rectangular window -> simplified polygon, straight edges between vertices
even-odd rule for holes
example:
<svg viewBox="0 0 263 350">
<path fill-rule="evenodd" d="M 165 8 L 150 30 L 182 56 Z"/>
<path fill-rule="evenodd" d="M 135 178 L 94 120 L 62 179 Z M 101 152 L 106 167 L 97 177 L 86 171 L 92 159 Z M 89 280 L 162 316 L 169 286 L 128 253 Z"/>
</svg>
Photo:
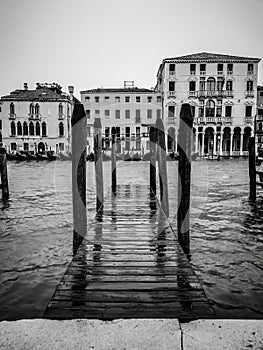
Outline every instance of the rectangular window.
<svg viewBox="0 0 263 350">
<path fill-rule="evenodd" d="M 120 119 L 120 110 L 115 110 L 115 119 Z"/>
<path fill-rule="evenodd" d="M 224 78 L 222 77 L 218 77 L 217 82 L 217 89 L 218 91 L 222 91 L 223 90 Z"/>
<path fill-rule="evenodd" d="M 108 102 L 110 98 L 109 96 L 105 96 L 105 101 Z"/>
<path fill-rule="evenodd" d="M 191 75 L 195 75 L 196 73 L 196 64 L 190 64 L 190 73 Z"/>
<path fill-rule="evenodd" d="M 90 119 L 90 110 L 86 110 L 86 115 L 87 119 Z"/>
<path fill-rule="evenodd" d="M 12 143 L 10 144 L 11 148 L 11 151 L 15 151 L 16 149 L 16 143 Z"/>
<path fill-rule="evenodd" d="M 125 127 L 125 136 L 129 138 L 130 136 L 130 127 Z"/>
<path fill-rule="evenodd" d="M 162 102 L 162 100 L 161 96 L 157 96 L 157 100 L 158 104 L 160 102 Z"/>
<path fill-rule="evenodd" d="M 136 96 L 136 102 L 140 102 L 141 101 L 141 97 L 140 96 Z"/>
<path fill-rule="evenodd" d="M 175 111 L 175 107 L 173 106 L 168 106 L 168 118 L 174 118 Z"/>
<path fill-rule="evenodd" d="M 125 119 L 130 119 L 130 110 L 125 110 Z"/>
<path fill-rule="evenodd" d="M 2 120 L 0 120 L 0 131 L 2 128 Z"/>
<path fill-rule="evenodd" d="M 150 119 L 152 118 L 152 111 L 153 110 L 149 109 L 147 111 L 147 118 Z"/>
<path fill-rule="evenodd" d="M 110 134 L 110 127 L 105 127 L 105 138 L 109 138 Z"/>
<path fill-rule="evenodd" d="M 157 109 L 156 112 L 156 114 L 157 118 L 161 118 L 161 109 Z"/>
<path fill-rule="evenodd" d="M 248 63 L 248 74 L 253 74 L 254 68 L 254 64 L 252 63 Z"/>
<path fill-rule="evenodd" d="M 258 114 L 259 116 L 263 116 L 263 109 L 258 108 L 260 109 L 258 109 Z"/>
<path fill-rule="evenodd" d="M 200 107 L 199 108 L 199 118 L 203 118 L 204 116 L 204 107 L 202 106 Z"/>
<path fill-rule="evenodd" d="M 174 81 L 170 81 L 169 84 L 169 91 L 175 91 L 175 82 Z"/>
<path fill-rule="evenodd" d="M 115 97 L 115 102 L 120 102 L 120 97 L 118 96 Z"/>
<path fill-rule="evenodd" d="M 125 102 L 129 103 L 130 101 L 130 97 L 129 96 L 125 96 Z"/>
<path fill-rule="evenodd" d="M 251 80 L 247 81 L 247 91 L 253 91 L 253 82 L 254 81 Z"/>
<path fill-rule="evenodd" d="M 90 97 L 89 96 L 85 96 L 85 100 L 88 101 L 90 100 Z"/>
<path fill-rule="evenodd" d="M 105 118 L 109 117 L 110 115 L 110 110 L 105 110 L 104 113 L 105 114 Z"/>
<path fill-rule="evenodd" d="M 135 121 L 136 123 L 140 123 L 140 113 L 141 111 L 140 110 L 136 110 L 136 116 Z"/>
<path fill-rule="evenodd" d="M 223 64 L 222 63 L 218 63 L 217 68 L 217 72 L 219 73 L 223 73 Z"/>
<path fill-rule="evenodd" d="M 200 74 L 205 74 L 206 72 L 206 64 L 200 64 Z"/>
<path fill-rule="evenodd" d="M 170 63 L 169 66 L 169 73 L 174 73 L 175 71 L 175 64 L 174 63 Z"/>
<path fill-rule="evenodd" d="M 233 72 L 233 64 L 232 63 L 228 63 L 227 66 L 227 72 L 228 74 L 232 74 Z"/>
<path fill-rule="evenodd" d="M 29 151 L 29 143 L 24 143 L 23 146 L 24 151 Z"/>
<path fill-rule="evenodd" d="M 229 79 L 226 83 L 226 90 L 228 91 L 232 91 L 233 89 L 233 82 L 230 80 Z"/>
<path fill-rule="evenodd" d="M 204 91 L 205 89 L 205 78 L 204 77 L 200 77 L 200 83 L 199 87 L 200 91 Z"/>
<path fill-rule="evenodd" d="M 229 118 L 232 117 L 232 106 L 226 106 L 225 109 L 225 117 Z"/>
<path fill-rule="evenodd" d="M 246 106 L 245 109 L 245 117 L 252 117 L 252 106 Z"/>
<path fill-rule="evenodd" d="M 195 106 L 191 106 L 193 118 L 195 118 Z"/>
<path fill-rule="evenodd" d="M 100 110 L 95 110 L 95 115 L 98 116 L 100 115 Z"/>
<path fill-rule="evenodd" d="M 192 92 L 196 91 L 196 82 L 194 81 L 190 81 L 189 84 L 189 91 L 194 91 Z"/>
<path fill-rule="evenodd" d="M 59 143 L 59 149 L 60 151 L 64 151 L 64 143 Z"/>
<path fill-rule="evenodd" d="M 97 95 L 95 98 L 95 102 L 98 103 L 99 103 L 99 97 Z"/>
<path fill-rule="evenodd" d="M 152 96 L 148 96 L 147 99 L 150 104 L 152 101 Z"/>
<path fill-rule="evenodd" d="M 140 127 L 136 127 L 136 137 L 140 137 Z"/>
<path fill-rule="evenodd" d="M 216 109 L 216 115 L 217 117 L 221 117 L 222 115 L 222 106 L 217 106 Z"/>
</svg>

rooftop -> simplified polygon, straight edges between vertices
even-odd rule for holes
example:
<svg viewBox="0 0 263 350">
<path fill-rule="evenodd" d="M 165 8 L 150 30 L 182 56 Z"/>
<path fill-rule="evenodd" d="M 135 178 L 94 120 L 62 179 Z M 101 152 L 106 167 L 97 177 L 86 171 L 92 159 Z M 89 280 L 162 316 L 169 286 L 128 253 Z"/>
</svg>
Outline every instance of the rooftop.
<svg viewBox="0 0 263 350">
<path fill-rule="evenodd" d="M 91 94 L 95 93 L 99 94 L 100 93 L 138 93 L 155 93 L 155 90 L 153 89 L 139 88 L 136 87 L 132 88 L 101 88 L 91 89 L 79 92 L 82 94 L 91 93 Z"/>
<path fill-rule="evenodd" d="M 193 54 L 169 58 L 165 58 L 162 62 L 171 60 L 177 62 L 190 62 L 195 61 L 200 62 L 204 61 L 215 62 L 226 62 L 230 61 L 243 62 L 258 62 L 262 59 L 258 58 L 246 57 L 240 56 L 236 56 L 224 54 L 220 54 L 204 52 Z"/>
</svg>

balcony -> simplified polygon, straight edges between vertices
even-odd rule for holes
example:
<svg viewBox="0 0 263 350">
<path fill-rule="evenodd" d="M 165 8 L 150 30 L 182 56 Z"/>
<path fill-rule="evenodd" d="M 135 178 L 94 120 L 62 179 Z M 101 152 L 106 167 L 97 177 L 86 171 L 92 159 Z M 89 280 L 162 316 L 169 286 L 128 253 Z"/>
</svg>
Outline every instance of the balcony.
<svg viewBox="0 0 263 350">
<path fill-rule="evenodd" d="M 249 70 L 247 73 L 248 75 L 252 75 L 253 74 L 253 70 Z"/>
<path fill-rule="evenodd" d="M 197 120 L 197 124 L 200 124 L 205 123 L 205 118 L 203 117 L 199 117 Z"/>
<path fill-rule="evenodd" d="M 9 115 L 9 119 L 12 120 L 16 119 L 16 114 L 14 113 L 10 113 Z"/>
<path fill-rule="evenodd" d="M 220 116 L 221 117 L 216 117 L 216 122 L 218 123 L 222 123 L 222 117 Z"/>
<path fill-rule="evenodd" d="M 176 92 L 174 91 L 168 91 L 167 96 L 168 94 L 168 98 L 175 98 L 176 96 Z"/>
<path fill-rule="evenodd" d="M 253 123 L 253 118 L 251 117 L 245 117 L 245 122 L 248 123 Z"/>
<path fill-rule="evenodd" d="M 136 125 L 137 124 L 141 123 L 141 117 L 136 117 L 135 120 Z"/>
<path fill-rule="evenodd" d="M 169 71 L 169 76 L 174 76 L 175 75 L 175 71 Z"/>
<path fill-rule="evenodd" d="M 245 97 L 247 98 L 248 97 L 253 98 L 255 94 L 255 92 L 253 91 L 245 91 Z"/>
<path fill-rule="evenodd" d="M 168 117 L 167 122 L 168 120 L 168 124 L 175 124 L 175 117 Z"/>
<path fill-rule="evenodd" d="M 213 117 L 207 117 L 205 118 L 206 122 L 207 123 L 216 123 L 216 119 Z"/>
<path fill-rule="evenodd" d="M 196 75 L 196 71 L 190 71 L 190 75 Z"/>
<path fill-rule="evenodd" d="M 189 91 L 188 94 L 188 98 L 196 98 L 197 96 L 197 92 L 195 91 Z"/>
<path fill-rule="evenodd" d="M 206 71 L 200 71 L 200 75 L 206 75 Z"/>
<path fill-rule="evenodd" d="M 224 91 L 224 97 L 229 98 L 233 98 L 234 94 L 233 95 L 233 90 L 228 90 Z"/>
<path fill-rule="evenodd" d="M 232 117 L 225 117 L 225 123 L 230 124 L 232 124 Z"/>
<path fill-rule="evenodd" d="M 218 76 L 222 76 L 223 75 L 223 71 L 218 71 L 217 74 Z"/>
<path fill-rule="evenodd" d="M 232 75 L 233 73 L 233 71 L 232 70 L 228 70 L 227 73 L 227 75 Z"/>
<path fill-rule="evenodd" d="M 257 121 L 263 121 L 263 115 L 259 115 L 256 117 Z"/>
</svg>

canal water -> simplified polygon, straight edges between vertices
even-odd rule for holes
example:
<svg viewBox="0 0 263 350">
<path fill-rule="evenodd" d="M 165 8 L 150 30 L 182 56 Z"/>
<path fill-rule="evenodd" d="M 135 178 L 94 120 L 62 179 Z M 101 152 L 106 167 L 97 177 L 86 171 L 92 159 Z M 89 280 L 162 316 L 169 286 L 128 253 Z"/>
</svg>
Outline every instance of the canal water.
<svg viewBox="0 0 263 350">
<path fill-rule="evenodd" d="M 218 318 L 263 318 L 263 195 L 259 195 L 256 204 L 248 201 L 248 161 L 243 159 L 231 159 L 233 160 L 211 161 L 199 160 L 192 163 L 191 242 L 191 261 Z M 8 167 L 10 191 L 10 200 L 5 203 L 1 202 L 0 223 L 0 320 L 9 320 L 41 317 L 72 257 L 72 208 L 71 185 L 71 163 L 59 161 L 55 162 L 9 162 Z M 128 162 L 118 161 L 117 166 L 118 184 L 149 184 L 149 162 Z M 170 220 L 175 226 L 177 206 L 177 162 L 168 162 Z M 87 163 L 87 206 L 88 220 L 92 220 L 95 210 L 94 163 Z M 105 196 L 110 189 L 110 162 L 104 162 Z"/>
</svg>

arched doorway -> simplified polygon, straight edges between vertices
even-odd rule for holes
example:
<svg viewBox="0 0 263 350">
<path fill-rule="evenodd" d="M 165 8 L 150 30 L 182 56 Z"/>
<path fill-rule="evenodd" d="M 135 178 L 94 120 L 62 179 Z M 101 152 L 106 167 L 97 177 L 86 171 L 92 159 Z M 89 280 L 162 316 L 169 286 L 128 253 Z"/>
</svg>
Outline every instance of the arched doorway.
<svg viewBox="0 0 263 350">
<path fill-rule="evenodd" d="M 214 144 L 214 129 L 210 127 L 208 127 L 205 131 L 204 148 L 204 153 L 212 155 L 213 154 Z"/>
<path fill-rule="evenodd" d="M 223 152 L 226 152 L 228 156 L 229 154 L 230 156 L 230 145 L 231 133 L 231 129 L 229 127 L 225 127 L 227 128 L 224 128 L 223 138 L 222 147 Z"/>
<path fill-rule="evenodd" d="M 248 151 L 248 146 L 249 138 L 251 135 L 251 129 L 250 127 L 246 127 L 244 130 L 243 143 L 243 151 Z"/>
<path fill-rule="evenodd" d="M 168 130 L 168 140 L 167 144 L 168 152 L 173 152 L 175 149 L 175 129 L 172 127 L 171 126 Z"/>
<path fill-rule="evenodd" d="M 241 129 L 240 127 L 236 127 L 234 128 L 233 141 L 233 146 L 232 150 L 235 152 L 240 152 L 241 146 Z"/>
<path fill-rule="evenodd" d="M 45 146 L 43 142 L 39 142 L 38 147 L 38 153 L 44 153 L 45 151 Z"/>
</svg>

